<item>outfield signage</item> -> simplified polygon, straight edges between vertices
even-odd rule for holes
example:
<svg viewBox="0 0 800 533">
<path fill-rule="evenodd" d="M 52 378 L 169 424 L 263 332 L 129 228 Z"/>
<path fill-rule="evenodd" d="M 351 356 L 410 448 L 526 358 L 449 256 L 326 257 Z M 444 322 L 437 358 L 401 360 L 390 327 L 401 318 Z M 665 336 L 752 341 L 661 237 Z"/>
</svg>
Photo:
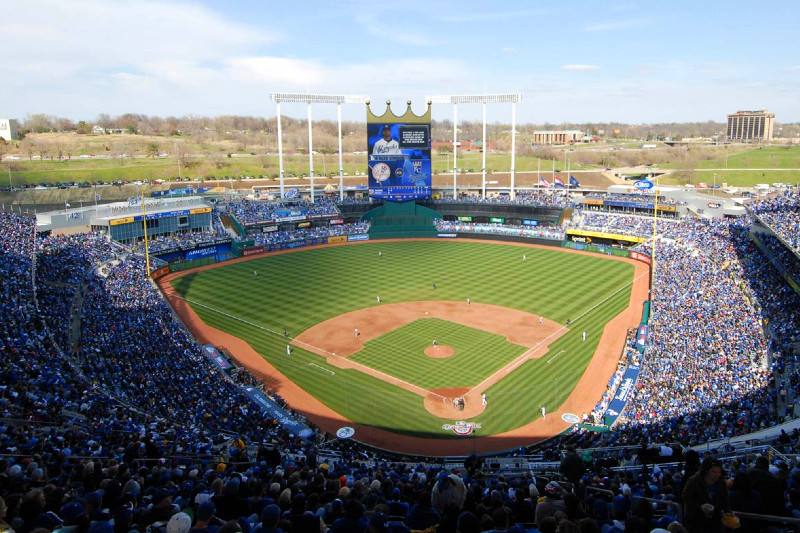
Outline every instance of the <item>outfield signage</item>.
<svg viewBox="0 0 800 533">
<path fill-rule="evenodd" d="M 457 220 L 463 222 L 471 222 L 473 221 L 473 217 L 471 216 L 461 216 L 457 217 Z"/>
<path fill-rule="evenodd" d="M 162 277 L 170 272 L 170 268 L 169 266 L 165 266 L 155 270 L 151 272 L 151 278 L 155 280 L 156 279 L 160 279 L 158 278 Z"/>
<path fill-rule="evenodd" d="M 623 376 L 622 381 L 615 395 L 604 414 L 604 424 L 610 427 L 615 423 L 620 414 L 624 409 L 636 384 L 640 370 L 640 365 L 629 365 Z"/>
<path fill-rule="evenodd" d="M 260 408 L 262 412 L 275 420 L 285 429 L 293 434 L 303 438 L 313 435 L 313 431 L 299 422 L 262 393 L 261 391 L 251 386 L 247 386 L 240 389 Z"/>
<path fill-rule="evenodd" d="M 334 218 L 329 221 L 330 226 L 331 225 L 339 225 L 344 224 L 344 219 L 342 218 Z"/>
<path fill-rule="evenodd" d="M 243 250 L 242 253 L 243 256 L 248 256 L 263 253 L 266 249 L 262 246 L 259 247 L 251 248 Z"/>
<path fill-rule="evenodd" d="M 629 258 L 642 262 L 651 266 L 652 262 L 651 258 L 649 255 L 636 251 L 630 251 Z"/>
<path fill-rule="evenodd" d="M 528 226 L 538 226 L 539 224 L 539 220 L 523 219 L 522 222 L 523 225 Z"/>
<path fill-rule="evenodd" d="M 613 233 L 610 233 L 584 230 L 570 229 L 565 233 L 569 236 L 577 235 L 587 237 L 594 237 L 620 241 L 636 243 L 645 242 L 645 238 Z"/>
<path fill-rule="evenodd" d="M 357 241 L 364 241 L 369 240 L 369 235 L 367 234 L 358 234 L 354 235 L 348 235 L 346 239 L 350 242 Z"/>
<path fill-rule="evenodd" d="M 439 238 L 457 238 L 457 234 L 455 233 L 438 233 L 437 236 Z"/>
<path fill-rule="evenodd" d="M 643 180 L 639 180 L 634 183 L 634 185 L 637 189 L 644 190 L 648 190 L 654 187 L 654 183 L 650 181 L 645 179 Z"/>
<path fill-rule="evenodd" d="M 341 235 L 337 236 L 332 236 L 327 238 L 327 242 L 331 244 L 334 243 L 338 243 L 347 242 L 347 236 Z"/>
<path fill-rule="evenodd" d="M 193 249 L 186 252 L 185 260 L 193 260 L 230 252 L 231 248 L 230 244 L 222 244 Z"/>
<path fill-rule="evenodd" d="M 499 217 L 490 217 L 489 220 L 490 223 L 495 223 L 504 224 L 505 222 L 505 218 Z"/>
<path fill-rule="evenodd" d="M 270 225 L 268 226 L 264 226 L 261 228 L 262 232 L 263 233 L 276 232 L 280 228 L 276 225 Z"/>
</svg>

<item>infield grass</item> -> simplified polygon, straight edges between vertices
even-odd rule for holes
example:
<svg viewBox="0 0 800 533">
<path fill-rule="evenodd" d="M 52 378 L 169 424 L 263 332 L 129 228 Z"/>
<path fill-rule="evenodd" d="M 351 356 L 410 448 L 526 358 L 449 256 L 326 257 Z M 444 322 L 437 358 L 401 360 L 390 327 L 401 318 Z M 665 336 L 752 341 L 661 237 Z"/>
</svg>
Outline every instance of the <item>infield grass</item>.
<svg viewBox="0 0 800 533">
<path fill-rule="evenodd" d="M 528 348 L 509 343 L 501 336 L 436 318 L 416 320 L 366 343 L 363 350 L 353 355 L 350 359 L 426 389 L 448 388 L 474 386 L 524 352 Z M 442 346 L 453 348 L 453 355 L 446 358 L 432 358 L 424 354 L 425 348 L 432 346 L 433 338 Z"/>
<path fill-rule="evenodd" d="M 290 357 L 285 352 L 284 328 L 291 337 L 326 319 L 361 308 L 377 307 L 377 294 L 387 303 L 430 300 L 473 301 L 523 310 L 563 324 L 571 318 L 571 330 L 549 346 L 548 354 L 523 364 L 486 391 L 488 406 L 475 421 L 482 423 L 481 435 L 489 435 L 514 429 L 538 417 L 542 404 L 551 412 L 565 401 L 587 366 L 607 322 L 628 306 L 634 265 L 597 256 L 571 254 L 555 249 L 523 248 L 504 244 L 449 241 L 393 241 L 318 248 L 266 256 L 180 277 L 171 283 L 207 324 L 244 339 L 283 374 L 343 416 L 357 422 L 417 436 L 441 438 L 456 437 L 441 430 L 442 420 L 427 413 L 421 397 L 354 370 L 344 370 L 327 364 L 325 358 L 296 347 Z M 426 364 L 401 364 L 396 355 L 397 344 L 430 345 L 432 319 L 423 319 L 369 342 L 363 351 L 351 358 L 426 388 L 465 386 L 452 380 L 448 360 L 466 354 L 458 343 L 488 342 L 493 355 L 485 361 L 470 360 L 464 379 L 477 383 L 520 353 L 514 345 L 494 342 L 491 334 L 449 323 L 454 338 L 443 337 L 437 324 L 437 341 L 459 346 L 453 357 L 441 360 L 426 358 Z M 588 341 L 584 342 L 580 336 L 585 329 Z"/>
</svg>

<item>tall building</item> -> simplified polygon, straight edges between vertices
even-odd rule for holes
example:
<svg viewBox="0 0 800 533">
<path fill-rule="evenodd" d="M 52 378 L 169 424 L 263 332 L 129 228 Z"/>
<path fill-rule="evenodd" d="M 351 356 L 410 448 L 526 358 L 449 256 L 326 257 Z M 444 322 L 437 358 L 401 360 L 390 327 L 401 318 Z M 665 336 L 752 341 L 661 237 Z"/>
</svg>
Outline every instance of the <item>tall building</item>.
<svg viewBox="0 0 800 533">
<path fill-rule="evenodd" d="M 580 142 L 584 137 L 584 133 L 578 130 L 535 130 L 532 139 L 532 143 L 536 145 L 549 145 L 554 144 L 561 145 L 572 144 L 576 142 Z"/>
<path fill-rule="evenodd" d="M 12 119 L 0 119 L 0 138 L 9 141 L 17 139 L 16 121 Z"/>
<path fill-rule="evenodd" d="M 733 114 L 727 115 L 727 139 L 739 141 L 758 140 L 773 140 L 773 134 L 775 113 L 768 113 L 765 109 L 759 111 L 739 111 Z"/>
</svg>

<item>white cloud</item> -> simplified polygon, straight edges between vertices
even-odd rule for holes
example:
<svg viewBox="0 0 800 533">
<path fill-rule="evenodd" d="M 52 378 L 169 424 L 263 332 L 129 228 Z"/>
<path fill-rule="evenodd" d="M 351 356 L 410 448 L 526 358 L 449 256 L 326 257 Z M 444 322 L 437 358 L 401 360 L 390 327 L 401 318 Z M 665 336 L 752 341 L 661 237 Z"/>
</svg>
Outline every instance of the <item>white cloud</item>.
<svg viewBox="0 0 800 533">
<path fill-rule="evenodd" d="M 600 70 L 602 67 L 596 65 L 574 64 L 567 64 L 562 66 L 562 70 L 569 71 L 591 71 Z"/>
<path fill-rule="evenodd" d="M 787 67 L 786 66 L 785 70 L 790 71 L 800 71 L 800 65 L 795 66 Z"/>
<path fill-rule="evenodd" d="M 504 47 L 502 48 L 501 49 L 501 53 L 510 54 L 516 53 L 516 48 L 514 47 Z"/>
<path fill-rule="evenodd" d="M 622 20 L 611 22 L 590 24 L 585 27 L 584 31 L 595 32 L 616 31 L 614 30 L 626 29 L 634 27 L 638 27 L 643 25 L 643 21 L 638 19 L 630 19 L 628 20 Z"/>
</svg>

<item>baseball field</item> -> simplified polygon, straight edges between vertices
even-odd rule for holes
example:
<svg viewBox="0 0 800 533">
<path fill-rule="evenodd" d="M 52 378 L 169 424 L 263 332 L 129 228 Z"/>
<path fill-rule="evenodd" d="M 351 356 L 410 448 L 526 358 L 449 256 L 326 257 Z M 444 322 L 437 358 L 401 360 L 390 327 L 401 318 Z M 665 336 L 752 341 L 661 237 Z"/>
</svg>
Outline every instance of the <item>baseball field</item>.
<svg viewBox="0 0 800 533">
<path fill-rule="evenodd" d="M 200 341 L 225 347 L 279 395 L 321 427 L 332 432 L 344 425 L 356 427 L 356 439 L 393 450 L 434 455 L 473 451 L 479 441 L 482 451 L 505 449 L 546 438 L 570 426 L 560 415 L 586 413 L 594 407 L 615 369 L 627 328 L 637 326 L 646 292 L 646 267 L 628 260 L 548 248 L 500 243 L 427 240 L 419 241 L 382 241 L 318 247 L 264 255 L 167 277 L 160 283 L 171 303 Z M 451 429 L 460 421 L 470 434 L 470 443 Z"/>
</svg>

